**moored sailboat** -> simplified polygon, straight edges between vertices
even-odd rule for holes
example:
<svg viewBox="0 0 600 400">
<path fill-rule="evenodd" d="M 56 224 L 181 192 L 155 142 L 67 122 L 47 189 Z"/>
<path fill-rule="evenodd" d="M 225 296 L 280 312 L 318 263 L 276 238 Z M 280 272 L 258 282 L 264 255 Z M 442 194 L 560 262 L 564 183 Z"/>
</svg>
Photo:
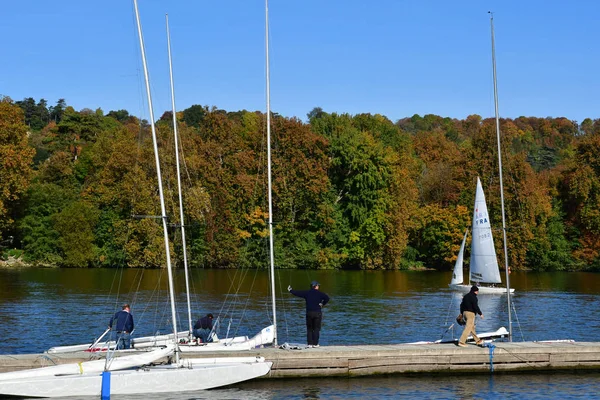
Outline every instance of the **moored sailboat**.
<svg viewBox="0 0 600 400">
<path fill-rule="evenodd" d="M 133 0 L 145 77 L 159 192 L 168 277 L 169 295 L 172 316 L 173 334 L 172 344 L 163 350 L 128 356 L 125 361 L 114 363 L 109 359 L 91 362 L 84 369 L 80 363 L 68 364 L 56 369 L 33 369 L 12 373 L 0 374 L 0 395 L 6 396 L 39 397 L 98 396 L 108 397 L 112 394 L 134 394 L 163 393 L 202 390 L 233 384 L 267 374 L 270 370 L 272 363 L 258 357 L 203 359 L 180 359 L 172 270 L 170 257 L 165 204 L 164 200 L 152 101 L 141 26 L 137 4 L 137 0 Z M 159 352 L 161 357 L 169 356 L 164 364 L 154 364 Z"/>
</svg>

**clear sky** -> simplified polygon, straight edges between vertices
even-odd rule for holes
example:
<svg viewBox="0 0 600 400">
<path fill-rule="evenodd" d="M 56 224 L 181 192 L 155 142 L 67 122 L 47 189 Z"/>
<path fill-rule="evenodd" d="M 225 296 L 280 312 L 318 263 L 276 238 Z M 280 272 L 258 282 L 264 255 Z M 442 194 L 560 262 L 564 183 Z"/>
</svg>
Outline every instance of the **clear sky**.
<svg viewBox="0 0 600 400">
<path fill-rule="evenodd" d="M 308 112 L 318 105 L 328 112 L 351 113 L 380 113 L 394 120 L 416 114 L 433 114 L 461 119 L 471 114 L 494 116 L 489 10 L 494 11 L 500 116 L 513 118 L 518 116 L 565 117 L 581 122 L 585 117 L 600 119 L 600 0 L 507 0 L 270 0 L 271 82 L 272 111 L 305 119 Z M 2 2 L 0 32 L 2 39 L 0 63 L 0 93 L 19 101 L 25 97 L 46 98 L 52 105 L 61 97 L 78 110 L 86 108 L 109 110 L 127 109 L 131 114 L 147 118 L 141 62 L 132 2 L 128 0 L 21 0 Z M 229 110 L 265 110 L 264 0 L 138 0 L 147 52 L 156 118 L 171 108 L 164 13 L 169 13 L 177 109 L 182 110 L 196 103 Z"/>
</svg>

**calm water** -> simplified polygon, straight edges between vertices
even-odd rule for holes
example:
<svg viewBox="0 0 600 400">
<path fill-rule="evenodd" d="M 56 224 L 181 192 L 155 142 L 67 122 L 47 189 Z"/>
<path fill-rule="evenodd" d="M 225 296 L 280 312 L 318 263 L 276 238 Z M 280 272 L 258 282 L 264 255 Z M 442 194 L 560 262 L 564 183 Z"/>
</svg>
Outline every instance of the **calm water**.
<svg viewBox="0 0 600 400">
<path fill-rule="evenodd" d="M 170 309 L 166 303 L 166 271 L 153 271 L 93 269 L 27 269 L 15 271 L 0 270 L 0 354 L 42 352 L 51 346 L 89 342 L 103 332 L 111 316 L 123 301 L 131 303 L 136 321 L 136 334 L 142 336 L 156 331 L 169 332 Z M 280 290 L 290 284 L 296 289 L 308 288 L 309 282 L 315 278 L 332 300 L 325 310 L 321 344 L 385 344 L 437 339 L 453 337 L 454 331 L 444 332 L 458 311 L 460 296 L 447 290 L 450 272 L 280 271 L 277 275 L 279 342 L 305 343 L 303 300 Z M 254 381 L 219 390 L 157 398 L 186 399 L 288 398 L 307 399 L 420 397 L 424 398 L 591 398 L 600 392 L 600 373 L 578 374 L 505 375 L 466 377 L 394 377 L 349 379 L 313 379 L 286 381 Z M 513 321 L 514 340 L 572 339 L 578 341 L 599 341 L 600 309 L 600 274 L 580 273 L 513 273 L 510 286 L 515 287 Z M 191 275 L 193 319 L 210 312 L 221 315 L 220 337 L 246 334 L 252 335 L 272 321 L 267 271 L 197 270 Z M 506 296 L 479 295 L 480 305 L 485 316 L 477 325 L 478 331 L 495 330 L 508 324 Z M 187 314 L 182 273 L 176 273 L 180 329 L 187 329 Z"/>
</svg>

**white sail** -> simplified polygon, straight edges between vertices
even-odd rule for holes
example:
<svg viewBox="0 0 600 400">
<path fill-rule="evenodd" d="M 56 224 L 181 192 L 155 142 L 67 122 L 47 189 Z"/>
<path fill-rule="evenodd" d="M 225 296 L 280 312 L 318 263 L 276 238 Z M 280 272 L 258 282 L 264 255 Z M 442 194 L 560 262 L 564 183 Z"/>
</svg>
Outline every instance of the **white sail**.
<svg viewBox="0 0 600 400">
<path fill-rule="evenodd" d="M 501 283 L 501 279 L 493 239 L 491 227 L 485 197 L 479 177 L 478 176 L 472 227 L 471 262 L 470 263 L 470 281 L 473 283 Z"/>
<path fill-rule="evenodd" d="M 456 260 L 450 285 L 455 285 L 463 283 L 463 266 L 464 250 L 468 231 L 466 231 Z"/>
</svg>

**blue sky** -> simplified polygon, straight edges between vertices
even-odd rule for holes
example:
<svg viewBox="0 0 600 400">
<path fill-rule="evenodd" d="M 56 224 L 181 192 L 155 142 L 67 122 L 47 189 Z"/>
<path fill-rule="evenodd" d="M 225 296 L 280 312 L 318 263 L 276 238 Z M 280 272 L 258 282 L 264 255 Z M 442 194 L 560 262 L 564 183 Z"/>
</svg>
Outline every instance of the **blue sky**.
<svg viewBox="0 0 600 400">
<path fill-rule="evenodd" d="M 272 111 L 302 119 L 316 105 L 328 112 L 379 113 L 395 120 L 415 114 L 434 114 L 462 119 L 471 114 L 494 116 L 489 11 L 494 11 L 500 111 L 502 117 L 535 116 L 563 116 L 581 122 L 585 117 L 600 118 L 600 43 L 600 1 L 506 0 L 484 1 L 392 0 L 270 0 L 271 82 Z M 3 39 L 0 67 L 0 93 L 19 101 L 25 97 L 46 98 L 52 105 L 61 97 L 77 109 L 127 110 L 132 114 L 148 118 L 132 2 L 127 0 L 82 1 L 23 0 L 4 2 L 0 35 Z M 171 108 L 164 13 L 169 13 L 177 109 L 182 110 L 194 104 L 210 105 L 230 111 L 265 109 L 264 0 L 139 0 L 156 116 Z"/>
</svg>

